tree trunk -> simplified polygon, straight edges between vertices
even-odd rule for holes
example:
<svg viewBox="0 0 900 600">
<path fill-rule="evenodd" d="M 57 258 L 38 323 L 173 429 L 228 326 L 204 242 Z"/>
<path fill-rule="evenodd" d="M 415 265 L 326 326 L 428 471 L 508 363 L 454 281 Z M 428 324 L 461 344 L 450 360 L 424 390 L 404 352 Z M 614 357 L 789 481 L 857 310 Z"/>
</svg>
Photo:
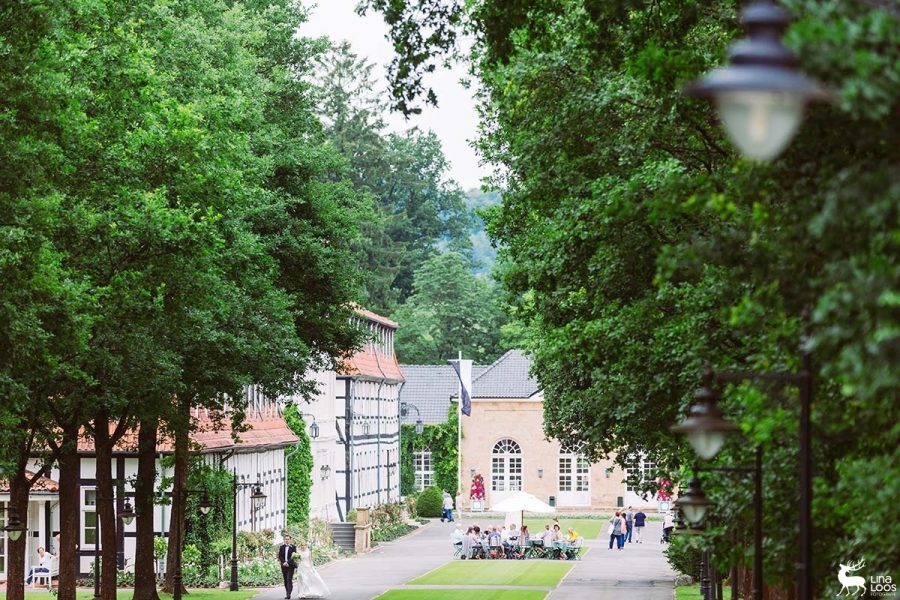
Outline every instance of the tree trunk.
<svg viewBox="0 0 900 600">
<path fill-rule="evenodd" d="M 136 533 L 135 578 L 133 600 L 159 600 L 156 585 L 154 550 L 154 518 L 153 501 L 156 478 L 156 449 L 158 418 L 141 419 L 138 443 L 138 473 L 135 488 L 135 510 L 139 516 L 137 520 Z"/>
<path fill-rule="evenodd" d="M 100 596 L 102 600 L 116 600 L 117 569 L 117 550 L 118 550 L 116 513 L 114 505 L 114 491 L 112 479 L 112 444 L 109 432 L 109 413 L 101 409 L 96 414 L 94 420 L 94 436 L 96 459 L 97 513 L 100 530 L 101 556 L 100 571 Z"/>
<path fill-rule="evenodd" d="M 190 416 L 190 407 L 186 402 L 182 408 L 187 408 L 186 414 L 187 422 L 178 424 L 175 429 L 174 466 L 169 543 L 167 550 L 167 564 L 164 591 L 172 594 L 176 565 L 177 553 L 183 552 L 184 544 L 186 496 L 183 492 L 187 482 L 189 440 L 187 428 Z M 185 585 L 182 585 L 182 593 L 186 593 Z"/>
<path fill-rule="evenodd" d="M 59 478 L 60 490 L 59 510 L 60 520 L 59 549 L 59 575 L 58 600 L 76 600 L 76 580 L 79 574 L 79 560 L 77 556 L 77 550 L 80 537 L 79 532 L 79 521 L 80 489 L 79 483 L 80 461 L 77 453 L 76 436 L 68 437 L 68 440 L 61 446 L 59 457 Z"/>
<path fill-rule="evenodd" d="M 17 541 L 7 540 L 8 564 L 6 597 L 10 600 L 24 600 L 25 554 L 26 542 L 28 533 L 26 531 Z M 23 460 L 20 466 L 10 479 L 10 496 L 9 511 L 5 516 L 7 520 L 14 511 L 23 523 L 27 524 L 28 497 L 30 486 L 24 471 L 25 464 Z"/>
</svg>

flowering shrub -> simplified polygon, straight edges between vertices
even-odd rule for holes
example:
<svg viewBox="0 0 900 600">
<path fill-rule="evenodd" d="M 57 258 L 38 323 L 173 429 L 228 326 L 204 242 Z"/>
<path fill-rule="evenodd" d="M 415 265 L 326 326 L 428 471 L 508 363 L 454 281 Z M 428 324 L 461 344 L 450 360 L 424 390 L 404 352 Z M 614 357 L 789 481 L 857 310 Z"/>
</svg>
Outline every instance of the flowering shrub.
<svg viewBox="0 0 900 600">
<path fill-rule="evenodd" d="M 484 500 L 485 496 L 485 492 L 483 476 L 477 472 L 473 478 L 472 484 L 470 488 L 470 499 Z"/>
</svg>

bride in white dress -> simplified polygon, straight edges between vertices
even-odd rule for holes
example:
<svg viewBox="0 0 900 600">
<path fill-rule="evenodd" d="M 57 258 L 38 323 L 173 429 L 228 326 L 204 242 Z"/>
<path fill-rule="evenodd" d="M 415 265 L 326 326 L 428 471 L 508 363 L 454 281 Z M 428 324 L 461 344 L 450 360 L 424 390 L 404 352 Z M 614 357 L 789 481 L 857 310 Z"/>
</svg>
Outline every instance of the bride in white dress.
<svg viewBox="0 0 900 600">
<path fill-rule="evenodd" d="M 301 542 L 297 554 L 299 558 L 297 571 L 298 577 L 299 598 L 326 598 L 331 594 L 328 588 L 313 566 L 311 557 L 311 553 L 306 542 Z"/>
</svg>

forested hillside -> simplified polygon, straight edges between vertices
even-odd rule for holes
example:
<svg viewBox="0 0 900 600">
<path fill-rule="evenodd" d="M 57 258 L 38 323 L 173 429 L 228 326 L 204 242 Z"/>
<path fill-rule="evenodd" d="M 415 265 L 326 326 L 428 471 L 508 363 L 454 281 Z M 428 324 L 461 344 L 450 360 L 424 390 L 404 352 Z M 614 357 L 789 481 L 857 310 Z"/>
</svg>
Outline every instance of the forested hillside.
<svg viewBox="0 0 900 600">
<path fill-rule="evenodd" d="M 358 223 L 360 234 L 353 243 L 360 286 L 359 303 L 374 311 L 391 316 L 401 324 L 395 348 L 401 361 L 415 363 L 441 363 L 462 351 L 465 357 L 487 362 L 502 353 L 499 330 L 505 320 L 491 272 L 496 255 L 485 232 L 485 221 L 476 211 L 500 203 L 498 193 L 463 192 L 459 185 L 448 177 L 448 165 L 436 134 L 413 128 L 400 132 L 389 132 L 384 121 L 389 108 L 377 91 L 373 65 L 353 53 L 346 42 L 334 45 L 318 59 L 313 79 L 316 86 L 315 98 L 329 143 L 344 159 L 341 170 L 356 194 L 360 208 Z"/>
</svg>

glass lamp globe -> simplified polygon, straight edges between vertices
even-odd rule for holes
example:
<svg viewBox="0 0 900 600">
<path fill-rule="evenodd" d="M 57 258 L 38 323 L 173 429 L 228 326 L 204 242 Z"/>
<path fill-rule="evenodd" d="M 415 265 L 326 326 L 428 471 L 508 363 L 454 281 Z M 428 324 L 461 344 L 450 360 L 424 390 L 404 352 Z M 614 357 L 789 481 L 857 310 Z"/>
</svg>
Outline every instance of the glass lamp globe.
<svg viewBox="0 0 900 600">
<path fill-rule="evenodd" d="M 423 421 L 420 419 L 416 421 L 415 427 L 415 431 L 417 435 L 421 435 L 422 434 L 424 430 L 424 426 Z"/>
<path fill-rule="evenodd" d="M 803 119 L 805 99 L 798 94 L 748 90 L 742 91 L 723 92 L 714 97 L 718 112 L 727 134 L 732 142 L 745 157 L 761 162 L 772 160 L 784 150 L 794 136 Z"/>
<path fill-rule="evenodd" d="M 699 526 L 704 520 L 709 508 L 713 503 L 706 496 L 702 489 L 700 481 L 695 477 L 690 481 L 688 489 L 684 491 L 676 502 L 678 509 L 684 516 L 685 520 L 693 526 Z"/>
<path fill-rule="evenodd" d="M 212 504 L 208 496 L 209 495 L 205 493 L 199 505 L 200 510 L 203 515 L 208 515 L 212 508 Z"/>
<path fill-rule="evenodd" d="M 719 430 L 709 430 L 697 429 L 687 433 L 688 440 L 695 452 L 704 460 L 710 460 L 716 456 L 726 441 L 726 433 Z"/>
<path fill-rule="evenodd" d="M 123 511 L 120 515 L 121 520 L 125 525 L 129 525 L 133 522 L 136 515 L 130 502 L 126 501 L 123 508 Z"/>
<path fill-rule="evenodd" d="M 11 513 L 9 519 L 7 526 L 4 529 L 10 541 L 16 542 L 27 529 L 21 521 L 16 513 Z"/>
</svg>

